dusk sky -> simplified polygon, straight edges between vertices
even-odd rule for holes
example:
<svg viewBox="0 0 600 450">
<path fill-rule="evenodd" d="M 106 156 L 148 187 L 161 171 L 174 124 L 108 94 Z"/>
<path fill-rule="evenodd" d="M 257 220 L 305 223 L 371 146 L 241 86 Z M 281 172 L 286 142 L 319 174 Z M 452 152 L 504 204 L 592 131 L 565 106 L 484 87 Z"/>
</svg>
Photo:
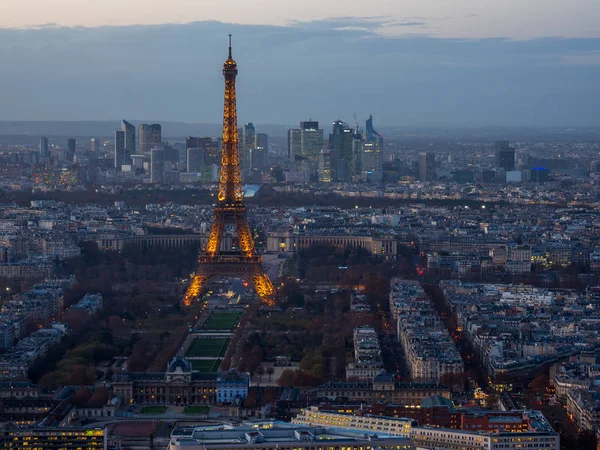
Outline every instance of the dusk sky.
<svg viewBox="0 0 600 450">
<path fill-rule="evenodd" d="M 564 37 L 600 37 L 600 3 L 596 0 L 373 0 L 305 0 L 296 2 L 287 0 L 258 0 L 250 2 L 243 0 L 214 1 L 204 0 L 20 0 L 1 0 L 0 27 L 27 27 L 50 23 L 65 26 L 87 26 L 180 23 L 212 20 L 244 24 L 265 25 L 288 25 L 297 21 L 308 21 L 342 17 L 372 17 L 385 18 L 386 22 L 380 31 L 390 34 L 406 34 L 407 30 L 403 23 L 424 22 L 426 28 L 408 31 L 443 37 L 499 37 L 522 38 L 555 36 Z"/>
<path fill-rule="evenodd" d="M 334 1 L 287 2 L 279 0 L 210 2 L 193 0 L 149 1 L 86 0 L 0 0 L 0 56 L 3 68 L 0 74 L 0 120 L 113 120 L 121 118 L 219 123 L 222 110 L 222 62 L 226 55 L 226 34 L 234 33 L 234 55 L 240 67 L 238 101 L 240 121 L 287 125 L 311 118 L 327 122 L 340 118 L 352 122 L 353 112 L 361 119 L 372 113 L 381 125 L 592 125 L 600 123 L 600 2 L 593 0 L 418 0 Z"/>
</svg>

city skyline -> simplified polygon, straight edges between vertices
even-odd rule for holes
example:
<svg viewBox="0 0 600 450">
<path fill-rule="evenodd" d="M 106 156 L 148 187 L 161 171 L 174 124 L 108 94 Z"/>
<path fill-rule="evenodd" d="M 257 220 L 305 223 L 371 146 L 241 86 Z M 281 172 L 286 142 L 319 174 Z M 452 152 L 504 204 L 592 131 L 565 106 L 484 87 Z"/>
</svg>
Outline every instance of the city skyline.
<svg viewBox="0 0 600 450">
<path fill-rule="evenodd" d="M 354 112 L 364 116 L 371 112 L 382 126 L 413 125 L 420 126 L 491 125 L 512 126 L 593 125 L 597 123 L 600 92 L 595 80 L 600 78 L 600 39 L 551 38 L 527 40 L 491 39 L 443 39 L 424 36 L 382 36 L 378 31 L 387 19 L 347 19 L 297 23 L 293 26 L 254 26 L 211 22 L 171 25 L 83 28 L 0 29 L 0 54 L 7 68 L 0 76 L 0 93 L 8 106 L 0 115 L 0 120 L 108 120 L 117 117 L 143 118 L 152 115 L 156 120 L 195 123 L 218 123 L 222 107 L 217 88 L 219 81 L 211 69 L 219 62 L 219 50 L 230 31 L 239 47 L 239 65 L 244 68 L 244 76 L 240 77 L 239 115 L 241 122 L 289 125 L 311 116 L 325 123 L 336 119 L 349 120 Z M 93 98 L 91 102 L 80 102 L 81 98 Z"/>
</svg>

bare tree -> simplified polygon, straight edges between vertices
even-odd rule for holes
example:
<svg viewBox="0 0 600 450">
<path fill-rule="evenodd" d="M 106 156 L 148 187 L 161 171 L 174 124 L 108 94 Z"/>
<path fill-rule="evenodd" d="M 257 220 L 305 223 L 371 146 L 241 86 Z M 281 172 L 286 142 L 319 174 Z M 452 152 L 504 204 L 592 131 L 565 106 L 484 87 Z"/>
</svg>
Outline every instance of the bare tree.
<svg viewBox="0 0 600 450">
<path fill-rule="evenodd" d="M 259 385 L 262 380 L 262 377 L 265 373 L 265 368 L 261 365 L 257 368 L 256 372 L 259 376 Z"/>
</svg>

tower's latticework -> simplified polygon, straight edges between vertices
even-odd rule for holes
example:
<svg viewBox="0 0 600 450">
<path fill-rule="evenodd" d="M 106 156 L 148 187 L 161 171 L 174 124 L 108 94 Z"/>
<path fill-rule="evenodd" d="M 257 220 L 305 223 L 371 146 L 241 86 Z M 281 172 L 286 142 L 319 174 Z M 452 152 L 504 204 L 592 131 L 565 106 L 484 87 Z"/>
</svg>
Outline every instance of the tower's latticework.
<svg viewBox="0 0 600 450">
<path fill-rule="evenodd" d="M 237 123 L 235 79 L 238 72 L 236 62 L 232 59 L 230 34 L 228 59 L 224 62 L 225 91 L 222 142 L 222 158 L 217 203 L 214 209 L 214 218 L 206 250 L 199 255 L 197 272 L 184 298 L 184 304 L 189 305 L 200 295 L 204 287 L 212 280 L 219 278 L 244 278 L 253 286 L 263 302 L 270 305 L 275 304 L 275 290 L 269 278 L 262 268 L 261 257 L 256 251 L 246 215 L 246 208 L 243 203 L 243 198 L 238 141 L 239 142 Z M 223 250 L 223 239 L 224 231 L 232 226 L 237 236 L 237 250 Z"/>
</svg>

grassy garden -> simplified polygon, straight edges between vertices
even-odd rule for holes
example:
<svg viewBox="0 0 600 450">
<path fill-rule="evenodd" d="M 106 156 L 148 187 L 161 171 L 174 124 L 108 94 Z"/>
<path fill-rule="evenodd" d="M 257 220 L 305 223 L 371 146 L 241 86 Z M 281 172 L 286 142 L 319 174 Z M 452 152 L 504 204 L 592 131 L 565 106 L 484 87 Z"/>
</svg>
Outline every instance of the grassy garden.
<svg viewBox="0 0 600 450">
<path fill-rule="evenodd" d="M 144 414 L 157 415 L 166 413 L 169 409 L 165 406 L 159 405 L 155 405 L 151 406 L 145 406 L 140 410 L 141 414 Z"/>
<path fill-rule="evenodd" d="M 202 373 L 217 372 L 220 365 L 221 360 L 213 359 L 207 360 L 192 360 L 190 361 L 192 365 L 192 370 L 202 372 Z"/>
<path fill-rule="evenodd" d="M 233 331 L 239 322 L 243 312 L 217 312 L 213 311 L 203 325 L 202 329 L 208 330 Z"/>
<path fill-rule="evenodd" d="M 186 357 L 223 357 L 225 354 L 231 338 L 195 338 L 186 353 Z"/>
</svg>

